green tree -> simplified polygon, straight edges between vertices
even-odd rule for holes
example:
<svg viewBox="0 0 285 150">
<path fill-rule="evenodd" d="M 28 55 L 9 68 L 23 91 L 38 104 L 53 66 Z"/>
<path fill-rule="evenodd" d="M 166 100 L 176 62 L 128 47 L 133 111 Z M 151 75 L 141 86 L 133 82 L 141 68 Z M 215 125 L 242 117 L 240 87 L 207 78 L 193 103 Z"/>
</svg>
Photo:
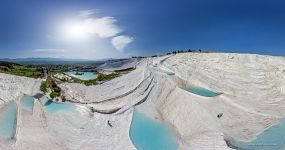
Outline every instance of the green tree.
<svg viewBox="0 0 285 150">
<path fill-rule="evenodd" d="M 47 85 L 45 81 L 42 81 L 41 83 L 40 90 L 45 93 L 47 92 Z"/>
</svg>

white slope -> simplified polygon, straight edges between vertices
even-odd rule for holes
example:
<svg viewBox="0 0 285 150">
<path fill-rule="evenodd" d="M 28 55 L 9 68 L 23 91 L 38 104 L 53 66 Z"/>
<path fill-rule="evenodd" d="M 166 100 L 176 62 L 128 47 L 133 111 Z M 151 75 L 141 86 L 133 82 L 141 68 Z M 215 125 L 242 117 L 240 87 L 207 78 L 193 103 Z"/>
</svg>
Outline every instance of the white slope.
<svg viewBox="0 0 285 150">
<path fill-rule="evenodd" d="M 41 80 L 39 79 L 35 79 L 24 77 L 22 77 L 11 75 L 0 73 L 0 108 L 2 103 L 14 100 L 16 100 L 24 94 L 33 95 L 37 93 L 39 93 L 39 87 L 41 83 Z"/>
<path fill-rule="evenodd" d="M 139 58 L 132 58 L 128 59 L 122 59 L 114 60 L 110 60 L 99 66 L 98 66 L 97 70 L 101 72 L 101 71 L 106 72 L 110 72 L 118 70 L 122 70 L 131 68 L 135 68 L 135 67 L 141 59 Z"/>
<path fill-rule="evenodd" d="M 233 138 L 243 141 L 253 140 L 257 135 L 276 123 L 285 116 L 285 57 L 278 57 L 247 54 L 203 53 L 183 53 L 180 54 L 154 58 L 147 58 L 142 60 L 136 65 L 136 69 L 130 73 L 96 86 L 86 86 L 79 84 L 64 83 L 60 85 L 64 95 L 70 103 L 74 103 L 77 107 L 77 111 L 66 111 L 50 114 L 42 110 L 46 117 L 38 117 L 47 123 L 47 127 L 41 127 L 35 120 L 27 123 L 45 136 L 29 136 L 24 140 L 23 133 L 28 134 L 29 126 L 22 124 L 23 130 L 19 130 L 19 138 L 15 143 L 22 143 L 11 146 L 15 149 L 22 149 L 18 145 L 30 145 L 31 149 L 39 148 L 44 149 L 50 149 L 44 145 L 46 144 L 57 145 L 53 148 L 66 149 L 135 149 L 129 137 L 129 128 L 131 123 L 132 113 L 134 107 L 154 119 L 170 124 L 179 141 L 179 149 L 229 149 L 224 139 Z M 189 84 L 220 92 L 224 94 L 214 97 L 204 97 L 187 92 L 183 88 Z M 18 81 L 14 84 L 24 87 L 22 77 L 18 77 L 0 74 L 0 79 Z M 7 83 L 1 87 L 8 90 L 0 92 L 0 98 L 6 99 L 13 94 L 8 89 L 14 86 Z M 45 144 L 34 145 L 34 141 L 48 139 Z M 30 119 L 25 113 L 21 113 L 24 124 Z M 27 90 L 19 87 L 15 92 L 29 94 Z M 114 125 L 111 129 L 108 125 L 108 120 Z M 221 118 L 216 117 L 219 113 L 224 113 Z M 36 105 L 37 110 L 41 110 L 41 105 Z M 27 88 L 33 89 L 31 83 Z M 32 83 L 37 81 L 33 79 Z"/>
</svg>

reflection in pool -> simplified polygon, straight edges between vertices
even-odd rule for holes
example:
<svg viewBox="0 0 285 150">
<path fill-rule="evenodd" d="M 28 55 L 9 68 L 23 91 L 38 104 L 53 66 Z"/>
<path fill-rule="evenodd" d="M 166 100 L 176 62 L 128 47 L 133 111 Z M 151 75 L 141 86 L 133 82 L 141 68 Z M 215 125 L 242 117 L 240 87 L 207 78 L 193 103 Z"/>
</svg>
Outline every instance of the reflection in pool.
<svg viewBox="0 0 285 150">
<path fill-rule="evenodd" d="M 4 108 L 5 110 L 3 114 L 0 114 L 0 136 L 4 137 L 5 138 L 13 138 L 14 135 L 16 130 L 16 126 L 17 112 L 16 104 L 13 102 L 9 102 L 5 108 Z"/>
<path fill-rule="evenodd" d="M 208 97 L 213 97 L 223 94 L 221 93 L 214 92 L 204 88 L 200 87 L 190 86 L 188 86 L 184 89 L 187 91 L 197 95 Z"/>
<path fill-rule="evenodd" d="M 259 135 L 258 135 L 256 139 L 250 142 L 245 142 L 239 141 L 232 139 L 228 141 L 229 145 L 236 149 L 241 150 L 278 150 L 285 149 L 285 119 L 282 119 L 280 123 L 269 128 Z"/>
<path fill-rule="evenodd" d="M 135 110 L 133 114 L 133 117 L 130 130 L 130 137 L 133 143 L 136 147 L 139 150 L 176 150 L 178 147 L 178 143 L 176 138 L 170 127 L 163 123 L 159 122 L 156 121 Z"/>
<path fill-rule="evenodd" d="M 83 72 L 69 71 L 70 72 L 66 72 L 66 74 L 75 78 L 77 78 L 81 80 L 91 80 L 96 79 L 98 75 L 92 72 Z"/>
</svg>

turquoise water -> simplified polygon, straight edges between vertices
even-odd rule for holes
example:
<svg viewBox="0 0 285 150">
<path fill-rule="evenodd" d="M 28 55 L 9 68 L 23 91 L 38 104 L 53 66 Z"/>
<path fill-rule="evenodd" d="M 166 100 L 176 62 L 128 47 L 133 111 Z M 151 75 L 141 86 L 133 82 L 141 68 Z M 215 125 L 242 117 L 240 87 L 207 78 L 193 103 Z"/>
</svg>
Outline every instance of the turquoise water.
<svg viewBox="0 0 285 150">
<path fill-rule="evenodd" d="M 239 150 L 280 150 L 285 149 L 285 119 L 283 119 L 280 123 L 269 128 L 259 135 L 258 135 L 256 139 L 250 142 L 243 142 L 234 140 L 230 140 L 229 143 L 235 148 Z"/>
<path fill-rule="evenodd" d="M 49 113 L 54 113 L 60 111 L 67 111 L 72 110 L 76 107 L 74 105 L 65 103 L 61 103 L 53 102 L 52 100 L 48 100 L 44 105 L 44 106 L 48 112 Z"/>
<path fill-rule="evenodd" d="M 48 101 L 50 100 L 45 96 L 41 97 L 43 98 L 40 98 L 41 103 L 44 104 Z"/>
<path fill-rule="evenodd" d="M 217 93 L 201 87 L 187 86 L 185 89 L 185 90 L 194 94 L 200 95 L 201 96 L 210 97 L 214 97 L 219 95 L 222 93 Z"/>
<path fill-rule="evenodd" d="M 25 109 L 31 111 L 33 111 L 34 101 L 33 97 L 32 96 L 24 95 L 21 100 L 21 106 Z"/>
<path fill-rule="evenodd" d="M 5 109 L 6 109 L 2 115 L 1 113 L 0 120 L 0 136 L 2 136 L 6 138 L 12 138 L 14 136 L 16 127 L 16 121 L 17 113 L 16 104 L 13 102 L 9 102 Z"/>
<path fill-rule="evenodd" d="M 134 111 L 130 131 L 130 137 L 133 143 L 136 147 L 139 150 L 177 150 L 178 148 L 178 144 L 177 140 L 175 136 L 171 130 L 166 124 L 158 122 L 150 118 L 149 118 L 143 114 L 138 112 L 139 111 Z"/>
<path fill-rule="evenodd" d="M 79 72 L 84 74 L 80 75 L 76 75 L 76 71 L 70 71 L 65 73 L 68 74 L 68 75 L 73 77 L 76 78 L 83 80 L 92 80 L 97 78 L 97 74 L 96 74 L 92 72 Z"/>
</svg>

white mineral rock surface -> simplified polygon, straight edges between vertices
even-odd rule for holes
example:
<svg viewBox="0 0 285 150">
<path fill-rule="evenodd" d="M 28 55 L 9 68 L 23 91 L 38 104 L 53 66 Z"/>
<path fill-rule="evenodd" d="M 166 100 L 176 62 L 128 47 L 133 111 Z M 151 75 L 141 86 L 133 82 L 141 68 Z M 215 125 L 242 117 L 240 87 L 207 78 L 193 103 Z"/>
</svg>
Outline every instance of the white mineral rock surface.
<svg viewBox="0 0 285 150">
<path fill-rule="evenodd" d="M 129 129 L 131 124 L 132 114 L 134 108 L 150 117 L 170 124 L 179 142 L 179 149 L 229 149 L 224 139 L 230 137 L 243 141 L 250 141 L 266 129 L 275 124 L 285 116 L 285 57 L 279 57 L 244 54 L 204 53 L 184 53 L 175 55 L 143 59 L 136 65 L 136 69 L 129 73 L 99 85 L 89 86 L 73 83 L 65 83 L 60 85 L 67 102 L 77 105 L 75 111 L 61 111 L 51 114 L 46 111 L 40 101 L 35 102 L 34 110 L 31 115 L 19 105 L 18 122 L 18 128 L 15 141 L 0 140 L 0 149 L 66 149 L 77 150 L 100 149 L 116 150 L 135 149 L 129 136 Z M 4 106 L 4 101 L 18 101 L 22 93 L 33 95 L 39 90 L 40 80 L 18 77 L 4 74 L 0 74 L 0 97 L 3 101 L 0 107 Z M 224 93 L 215 97 L 204 97 L 187 92 L 183 88 L 189 84 Z M 113 124 L 112 128 L 107 125 L 108 120 Z M 221 118 L 216 117 L 220 113 L 224 113 Z M 92 108 L 94 113 L 88 108 Z"/>
<path fill-rule="evenodd" d="M 33 95 L 37 93 L 39 93 L 39 87 L 41 83 L 41 80 L 39 79 L 35 79 L 24 77 L 22 77 L 11 75 L 0 73 L 0 104 L 4 102 L 13 101 L 14 99 L 14 101 L 18 99 L 24 94 Z M 1 104 L 0 106 L 1 108 Z"/>
<path fill-rule="evenodd" d="M 130 59 L 114 60 L 110 60 L 103 64 L 98 67 L 97 70 L 99 70 L 101 72 L 111 72 L 117 70 L 122 70 L 130 68 L 134 68 L 138 63 L 141 59 L 139 58 L 130 58 Z"/>
</svg>

